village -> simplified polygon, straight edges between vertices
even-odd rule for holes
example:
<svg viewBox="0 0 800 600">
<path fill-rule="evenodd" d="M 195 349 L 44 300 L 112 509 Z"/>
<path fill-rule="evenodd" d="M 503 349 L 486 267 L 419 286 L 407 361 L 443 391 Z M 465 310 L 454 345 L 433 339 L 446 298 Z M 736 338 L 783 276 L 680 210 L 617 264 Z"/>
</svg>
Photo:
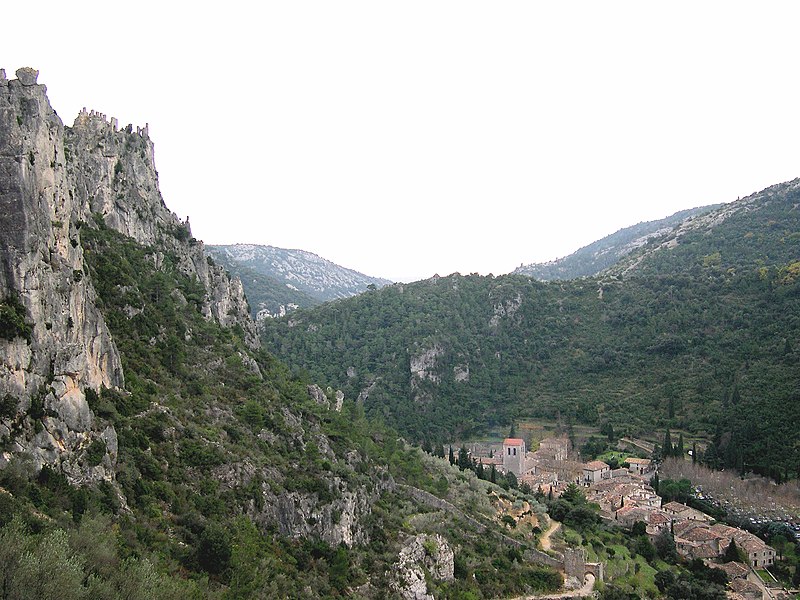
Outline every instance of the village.
<svg viewBox="0 0 800 600">
<path fill-rule="evenodd" d="M 792 597 L 770 576 L 769 569 L 775 561 L 776 550 L 756 535 L 741 528 L 718 522 L 711 516 L 687 505 L 674 501 L 664 502 L 650 483 L 658 472 L 658 464 L 649 458 L 629 456 L 615 469 L 599 459 L 581 463 L 567 436 L 541 438 L 534 451 L 528 451 L 524 438 L 508 437 L 501 443 L 473 443 L 467 448 L 472 461 L 482 469 L 491 469 L 503 474 L 513 473 L 519 485 L 551 500 L 559 497 L 571 486 L 577 485 L 584 491 L 587 501 L 599 507 L 599 516 L 604 522 L 625 528 L 642 527 L 653 543 L 665 530 L 673 537 L 677 553 L 684 560 L 700 559 L 709 566 L 723 570 L 729 579 L 727 594 L 731 600 L 776 600 Z M 737 552 L 738 560 L 729 560 L 733 548 Z"/>
</svg>

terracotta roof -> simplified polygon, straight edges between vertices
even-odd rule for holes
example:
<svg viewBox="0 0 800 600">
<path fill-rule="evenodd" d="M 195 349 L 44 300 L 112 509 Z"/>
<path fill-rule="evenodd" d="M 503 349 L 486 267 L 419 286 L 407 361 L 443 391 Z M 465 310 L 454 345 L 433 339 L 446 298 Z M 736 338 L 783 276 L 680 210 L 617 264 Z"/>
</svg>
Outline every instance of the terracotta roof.
<svg viewBox="0 0 800 600">
<path fill-rule="evenodd" d="M 661 512 L 656 511 L 652 511 L 649 516 L 649 522 L 654 525 L 659 524 L 663 524 L 668 523 L 672 520 L 669 516 Z"/>
<path fill-rule="evenodd" d="M 504 446 L 519 446 L 523 445 L 524 441 L 522 439 L 518 438 L 507 438 L 503 441 Z"/>
<path fill-rule="evenodd" d="M 702 524 L 695 521 L 687 521 L 689 520 L 680 522 L 674 524 L 673 529 L 674 535 L 677 537 L 682 535 L 686 532 L 698 527 L 702 527 Z"/>
<path fill-rule="evenodd" d="M 624 461 L 630 464 L 637 464 L 648 465 L 652 462 L 651 461 L 650 459 L 644 459 L 632 457 L 629 457 Z"/>
<path fill-rule="evenodd" d="M 747 594 L 757 594 L 761 595 L 761 591 L 757 584 L 751 582 L 744 579 L 739 579 L 737 578 L 730 582 L 729 585 L 735 592 Z"/>
<path fill-rule="evenodd" d="M 709 527 L 709 528 L 713 533 L 719 537 L 732 538 L 740 530 L 736 528 L 725 525 L 720 523 L 717 523 Z"/>
<path fill-rule="evenodd" d="M 609 465 L 601 461 L 596 460 L 586 463 L 583 468 L 588 470 L 595 471 L 609 468 Z"/>
<path fill-rule="evenodd" d="M 730 563 L 718 564 L 711 564 L 710 566 L 724 571 L 731 580 L 738 578 L 745 578 L 749 572 L 749 568 L 739 562 L 728 562 Z"/>
<path fill-rule="evenodd" d="M 680 503 L 672 501 L 662 506 L 662 509 L 679 513 L 690 509 L 690 507 Z"/>
<path fill-rule="evenodd" d="M 684 534 L 682 537 L 687 540 L 692 541 L 710 541 L 716 539 L 715 534 L 707 528 L 703 527 L 697 527 Z"/>
</svg>

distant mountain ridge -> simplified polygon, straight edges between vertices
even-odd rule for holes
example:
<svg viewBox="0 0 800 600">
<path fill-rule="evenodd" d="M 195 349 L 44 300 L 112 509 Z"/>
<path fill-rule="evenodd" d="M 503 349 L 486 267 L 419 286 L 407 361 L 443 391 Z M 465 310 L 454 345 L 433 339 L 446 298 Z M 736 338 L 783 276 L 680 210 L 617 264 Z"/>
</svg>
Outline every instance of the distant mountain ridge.
<svg viewBox="0 0 800 600">
<path fill-rule="evenodd" d="M 244 244 L 206 246 L 209 253 L 233 274 L 241 278 L 255 317 L 280 316 L 297 308 L 311 307 L 332 300 L 351 297 L 366 291 L 369 286 L 382 287 L 393 282 L 386 279 L 370 276 L 336 264 L 313 253 L 303 250 L 279 248 L 267 245 Z"/>
<path fill-rule="evenodd" d="M 800 177 L 791 181 L 780 183 L 682 222 L 672 230 L 652 237 L 646 244 L 615 263 L 604 274 L 621 277 L 669 274 L 692 271 L 701 267 L 725 271 L 740 271 L 744 269 L 759 269 L 770 266 L 785 266 L 796 262 L 800 256 Z"/>
<path fill-rule="evenodd" d="M 620 230 L 588 245 L 565 257 L 543 263 L 534 263 L 518 267 L 512 273 L 530 276 L 541 281 L 564 280 L 593 276 L 613 266 L 624 257 L 647 244 L 652 238 L 668 234 L 677 226 L 695 216 L 708 213 L 723 205 L 718 204 L 683 210 L 662 219 L 640 223 Z"/>
</svg>

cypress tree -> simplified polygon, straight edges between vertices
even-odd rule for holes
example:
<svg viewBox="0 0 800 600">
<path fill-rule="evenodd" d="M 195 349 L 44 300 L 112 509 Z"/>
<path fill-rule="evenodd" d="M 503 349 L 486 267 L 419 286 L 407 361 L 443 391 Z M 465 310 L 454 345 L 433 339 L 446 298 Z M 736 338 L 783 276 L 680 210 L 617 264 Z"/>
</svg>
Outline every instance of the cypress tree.
<svg viewBox="0 0 800 600">
<path fill-rule="evenodd" d="M 673 453 L 673 446 L 671 441 L 671 437 L 669 428 L 667 428 L 666 431 L 663 444 L 663 448 L 662 453 L 665 458 L 671 456 Z"/>
<path fill-rule="evenodd" d="M 675 450 L 675 456 L 683 458 L 685 454 L 684 441 L 682 432 L 679 435 L 678 443 Z"/>
<path fill-rule="evenodd" d="M 458 456 L 458 466 L 461 471 L 471 468 L 471 463 L 468 454 L 467 450 L 463 444 L 459 451 Z"/>
<path fill-rule="evenodd" d="M 454 452 L 452 446 L 450 446 L 449 449 L 449 464 L 454 465 L 456 461 L 455 460 Z"/>
<path fill-rule="evenodd" d="M 692 451 L 692 463 L 695 464 L 697 463 L 697 449 L 696 442 L 693 442 Z"/>
<path fill-rule="evenodd" d="M 496 483 L 496 469 L 494 464 L 491 465 L 490 476 L 490 482 L 492 483 Z"/>
</svg>

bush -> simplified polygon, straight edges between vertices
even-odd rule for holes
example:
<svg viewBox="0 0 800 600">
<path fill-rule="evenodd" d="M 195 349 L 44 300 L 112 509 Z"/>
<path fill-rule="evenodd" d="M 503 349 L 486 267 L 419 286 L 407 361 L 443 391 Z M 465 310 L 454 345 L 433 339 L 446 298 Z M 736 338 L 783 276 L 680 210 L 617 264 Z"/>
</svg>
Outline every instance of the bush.
<svg viewBox="0 0 800 600">
<path fill-rule="evenodd" d="M 26 311 L 20 300 L 14 296 L 7 296 L 0 304 L 0 337 L 11 341 L 17 337 L 21 337 L 30 342 L 32 333 L 32 326 L 26 322 Z"/>
</svg>

